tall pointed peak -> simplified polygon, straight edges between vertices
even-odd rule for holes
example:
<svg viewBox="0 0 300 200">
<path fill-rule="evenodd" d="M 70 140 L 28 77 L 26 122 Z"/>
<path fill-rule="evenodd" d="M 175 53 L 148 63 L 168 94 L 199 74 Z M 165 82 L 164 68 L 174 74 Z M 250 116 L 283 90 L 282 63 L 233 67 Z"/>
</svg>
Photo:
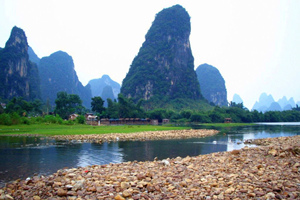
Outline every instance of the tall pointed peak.
<svg viewBox="0 0 300 200">
<path fill-rule="evenodd" d="M 177 5 L 164 9 L 157 14 L 149 30 L 146 35 L 145 40 L 137 55 L 134 59 L 131 65 L 128 73 L 123 81 L 121 92 L 124 96 L 132 98 L 136 101 L 140 99 L 148 100 L 152 99 L 171 99 L 171 100 L 179 98 L 197 100 L 202 99 L 199 83 L 194 68 L 194 58 L 192 54 L 189 38 L 191 28 L 190 17 L 186 10 L 181 5 Z M 168 103 L 168 100 L 165 100 L 161 103 Z"/>
<path fill-rule="evenodd" d="M 13 47 L 17 48 L 17 50 L 21 51 L 23 53 L 27 53 L 28 49 L 27 37 L 26 37 L 25 33 L 22 29 L 15 26 L 14 26 L 11 32 L 10 38 L 9 39 L 6 43 L 5 48 Z"/>
</svg>

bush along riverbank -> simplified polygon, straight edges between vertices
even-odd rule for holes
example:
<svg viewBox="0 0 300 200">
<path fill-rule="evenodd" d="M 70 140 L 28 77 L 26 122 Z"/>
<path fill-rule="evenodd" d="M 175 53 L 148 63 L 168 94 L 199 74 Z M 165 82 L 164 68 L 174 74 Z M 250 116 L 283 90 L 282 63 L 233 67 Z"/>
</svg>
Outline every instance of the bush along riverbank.
<svg viewBox="0 0 300 200">
<path fill-rule="evenodd" d="M 48 176 L 37 176 L 9 183 L 4 188 L 0 189 L 0 199 L 120 199 L 232 199 L 300 199 L 300 136 L 294 136 L 292 137 L 286 137 L 263 139 L 257 142 L 260 146 L 252 148 L 246 147 L 240 150 L 234 150 L 230 152 L 223 152 L 191 157 L 149 161 L 145 162 L 127 162 L 118 164 L 96 165 L 92 166 L 58 170 L 56 173 Z"/>
</svg>

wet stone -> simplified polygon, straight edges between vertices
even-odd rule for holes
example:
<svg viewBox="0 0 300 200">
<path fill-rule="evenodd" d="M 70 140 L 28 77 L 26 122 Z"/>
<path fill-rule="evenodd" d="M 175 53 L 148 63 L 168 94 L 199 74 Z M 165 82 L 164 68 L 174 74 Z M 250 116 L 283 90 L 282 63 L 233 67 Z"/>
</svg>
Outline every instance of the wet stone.
<svg viewBox="0 0 300 200">
<path fill-rule="evenodd" d="M 261 146 L 256 147 L 246 148 L 236 151 L 216 153 L 183 158 L 179 157 L 173 159 L 169 158 L 165 159 L 170 165 L 165 165 L 160 160 L 140 162 L 135 161 L 97 166 L 98 165 L 69 169 L 63 169 L 49 176 L 29 178 L 28 180 L 20 180 L 7 184 L 5 188 L 0 188 L 0 199 L 44 199 L 164 199 L 277 199 L 295 199 L 299 198 L 300 178 L 299 174 L 300 164 L 300 159 L 297 149 L 300 149 L 300 136 L 294 136 L 292 137 L 270 138 L 251 141 L 257 143 Z M 283 152 L 285 156 L 280 156 Z"/>
</svg>

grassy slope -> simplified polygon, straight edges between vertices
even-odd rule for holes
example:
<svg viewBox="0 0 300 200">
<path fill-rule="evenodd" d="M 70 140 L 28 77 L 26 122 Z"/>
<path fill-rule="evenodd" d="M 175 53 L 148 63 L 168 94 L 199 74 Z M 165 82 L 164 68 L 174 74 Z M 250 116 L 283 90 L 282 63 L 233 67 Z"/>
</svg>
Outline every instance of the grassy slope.
<svg viewBox="0 0 300 200">
<path fill-rule="evenodd" d="M 132 126 L 100 126 L 78 125 L 69 125 L 47 124 L 33 124 L 31 125 L 24 125 L 0 126 L 0 135 L 9 134 L 36 134 L 48 136 L 57 135 L 62 135 L 85 134 L 94 134 L 117 133 L 129 133 L 147 131 L 152 131 L 173 130 L 178 130 L 187 129 L 187 127 L 160 126 L 143 125 L 139 126 L 136 125 Z"/>
</svg>

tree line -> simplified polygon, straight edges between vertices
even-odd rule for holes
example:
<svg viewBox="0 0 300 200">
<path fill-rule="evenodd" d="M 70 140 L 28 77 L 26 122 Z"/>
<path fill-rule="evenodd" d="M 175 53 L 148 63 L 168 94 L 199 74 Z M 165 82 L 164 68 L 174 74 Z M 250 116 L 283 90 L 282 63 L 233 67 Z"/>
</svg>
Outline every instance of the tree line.
<svg viewBox="0 0 300 200">
<path fill-rule="evenodd" d="M 232 122 L 241 123 L 266 122 L 296 122 L 300 121 L 300 108 L 297 106 L 291 110 L 285 111 L 278 111 L 258 112 L 257 110 L 251 111 L 244 107 L 242 103 L 238 104 L 231 101 L 228 107 L 222 107 L 216 106 L 212 109 L 208 111 L 184 110 L 178 111 L 167 109 L 155 109 L 146 111 L 143 107 L 143 100 L 141 100 L 136 103 L 131 99 L 119 94 L 117 100 L 107 99 L 107 107 L 104 107 L 104 100 L 98 96 L 92 98 L 91 105 L 91 110 L 82 106 L 82 101 L 78 95 L 74 94 L 68 94 L 65 92 L 59 92 L 55 101 L 56 106 L 53 110 L 48 104 L 49 103 L 44 104 L 39 100 L 35 100 L 31 102 L 26 101 L 21 97 L 11 99 L 4 108 L 0 105 L 0 124 L 6 125 L 17 124 L 21 123 L 26 124 L 42 122 L 53 123 L 64 123 L 68 124 L 79 123 L 85 123 L 85 119 L 83 115 L 88 112 L 92 112 L 100 118 L 116 119 L 121 118 L 147 118 L 156 119 L 160 122 L 164 119 L 170 119 L 171 122 L 182 123 L 186 122 L 207 123 L 223 123 L 225 118 L 230 118 Z M 68 120 L 69 116 L 74 113 L 79 114 L 79 117 L 74 121 Z"/>
</svg>

